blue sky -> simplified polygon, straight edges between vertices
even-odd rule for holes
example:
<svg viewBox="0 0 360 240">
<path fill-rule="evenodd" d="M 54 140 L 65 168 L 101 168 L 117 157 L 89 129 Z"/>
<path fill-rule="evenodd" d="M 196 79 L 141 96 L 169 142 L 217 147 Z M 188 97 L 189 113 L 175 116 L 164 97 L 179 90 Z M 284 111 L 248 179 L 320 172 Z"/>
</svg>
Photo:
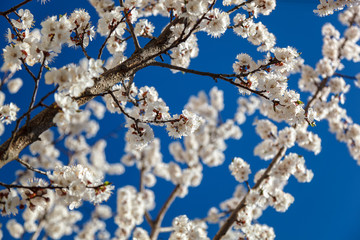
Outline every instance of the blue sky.
<svg viewBox="0 0 360 240">
<path fill-rule="evenodd" d="M 350 156 L 345 145 L 337 142 L 334 135 L 328 133 L 328 126 L 326 122 L 319 122 L 312 130 L 322 138 L 322 152 L 316 156 L 297 147 L 289 150 L 305 156 L 307 168 L 314 170 L 314 177 L 311 183 L 298 183 L 295 179 L 291 179 L 285 189 L 295 197 L 295 201 L 286 213 L 279 213 L 269 208 L 258 221 L 273 227 L 279 240 L 322 239 L 342 239 L 355 240 L 360 239 L 359 217 L 360 211 L 358 184 L 360 180 L 360 168 Z M 266 167 L 268 163 L 261 160 L 253 155 L 253 148 L 261 140 L 255 133 L 252 125 L 253 117 L 240 127 L 245 135 L 238 141 L 228 141 L 225 165 L 217 168 L 205 168 L 203 182 L 198 188 L 190 188 L 187 198 L 176 200 L 166 216 L 163 225 L 168 227 L 175 216 L 186 214 L 191 218 L 204 217 L 211 206 L 219 206 L 220 202 L 232 196 L 236 182 L 229 172 L 228 167 L 232 158 L 236 156 L 241 157 L 249 162 L 253 173 L 258 169 Z M 331 22 L 342 32 L 344 28 L 337 22 L 337 14 L 326 17 L 318 17 L 312 12 L 316 7 L 317 1 L 283 1 L 277 1 L 277 8 L 268 16 L 263 16 L 259 18 L 277 38 L 277 46 L 282 47 L 292 46 L 301 52 L 306 64 L 314 66 L 321 57 L 321 28 L 324 23 Z M 190 96 L 195 95 L 201 90 L 208 92 L 215 85 L 224 91 L 225 101 L 225 110 L 221 113 L 224 119 L 231 118 L 237 109 L 236 101 L 239 96 L 238 92 L 234 87 L 222 82 L 215 84 L 212 79 L 185 74 L 172 74 L 169 70 L 152 67 L 137 73 L 135 80 L 138 87 L 146 85 L 156 87 L 160 95 L 168 105 L 173 113 L 180 112 Z M 224 36 L 218 39 L 210 38 L 204 33 L 198 34 L 200 51 L 198 58 L 192 60 L 190 68 L 205 71 L 224 73 L 231 73 L 235 56 L 240 53 L 248 53 L 256 59 L 261 59 L 263 55 L 255 51 L 255 47 L 229 30 Z M 36 26 L 48 16 L 69 13 L 78 8 L 88 9 L 95 26 L 97 22 L 96 12 L 86 1 L 53 1 L 42 6 L 36 0 L 27 5 L 35 16 Z M 21 107 L 27 105 L 32 89 L 32 81 L 24 72 L 16 75 L 24 80 L 24 85 L 19 94 L 7 98 L 6 102 L 13 101 Z M 112 162 L 118 162 L 123 154 L 124 140 L 124 131 L 120 131 L 117 138 L 110 139 L 107 148 L 107 158 Z M 60 67 L 71 62 L 77 63 L 83 56 L 81 50 L 64 47 L 62 53 L 50 67 Z M 355 122 L 360 122 L 360 112 L 357 105 L 360 90 L 351 83 L 351 88 L 346 105 L 349 114 Z M 119 177 L 108 179 L 118 187 L 129 184 L 138 185 L 139 174 L 134 168 L 130 168 L 127 173 Z M 160 181 L 154 189 L 157 201 L 157 205 L 152 215 L 156 214 L 172 189 L 171 184 Z M 100 137 L 125 123 L 123 117 L 107 114 L 106 120 L 102 123 Z M 19 164 L 14 162 L 0 170 L 0 181 L 10 183 Z M 171 140 L 162 128 L 156 128 L 156 136 L 160 137 L 165 161 L 172 159 L 167 150 L 168 144 Z M 89 56 L 96 56 L 96 51 L 104 40 L 98 35 L 89 47 Z M 345 67 L 343 74 L 355 75 L 360 66 L 344 61 Z M 19 1 L 3 1 L 0 6 L 0 11 L 7 9 Z M 299 75 L 293 75 L 289 82 L 290 87 L 296 89 Z M 0 32 L 4 33 L 7 26 L 4 17 L 0 21 Z M 218 227 L 210 224 L 209 237 L 213 236 Z M 107 203 L 113 204 L 117 201 L 115 193 Z M 154 18 L 154 23 L 164 23 L 164 19 Z M 44 92 L 50 88 L 42 82 L 41 88 Z M 0 38 L 1 48 L 5 46 L 5 38 Z M 2 143 L 9 135 L 9 130 L 0 140 Z M 86 204 L 81 211 L 88 211 L 90 205 Z M 0 222 L 4 224 L 9 218 L 0 218 Z M 128 57 L 133 49 L 129 42 Z M 301 96 L 305 103 L 307 95 Z M 7 233 L 3 225 L 5 237 Z M 163 28 L 159 26 L 157 31 Z"/>
</svg>

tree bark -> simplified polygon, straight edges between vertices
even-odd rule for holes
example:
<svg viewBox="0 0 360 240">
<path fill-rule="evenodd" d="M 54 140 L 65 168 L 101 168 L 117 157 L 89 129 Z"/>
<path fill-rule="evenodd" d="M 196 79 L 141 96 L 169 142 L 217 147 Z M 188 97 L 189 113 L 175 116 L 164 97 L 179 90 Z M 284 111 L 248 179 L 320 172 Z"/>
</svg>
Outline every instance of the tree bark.
<svg viewBox="0 0 360 240">
<path fill-rule="evenodd" d="M 95 82 L 94 86 L 86 90 L 81 97 L 76 100 L 79 106 L 83 105 L 93 99 L 97 95 L 104 93 L 110 90 L 112 86 L 133 75 L 139 70 L 144 68 L 153 62 L 156 57 L 174 47 L 174 43 L 170 43 L 169 40 L 172 35 L 171 27 L 177 24 L 185 22 L 183 18 L 176 18 L 166 27 L 158 37 L 150 41 L 145 47 L 134 52 L 130 58 L 115 67 L 104 72 Z M 20 128 L 14 135 L 14 137 L 7 140 L 0 146 L 0 169 L 9 162 L 18 158 L 22 150 L 39 139 L 39 135 L 51 127 L 55 126 L 53 119 L 60 110 L 54 102 L 50 107 L 45 109 L 32 118 L 29 122 Z M 178 44 L 187 39 L 179 39 Z"/>
</svg>

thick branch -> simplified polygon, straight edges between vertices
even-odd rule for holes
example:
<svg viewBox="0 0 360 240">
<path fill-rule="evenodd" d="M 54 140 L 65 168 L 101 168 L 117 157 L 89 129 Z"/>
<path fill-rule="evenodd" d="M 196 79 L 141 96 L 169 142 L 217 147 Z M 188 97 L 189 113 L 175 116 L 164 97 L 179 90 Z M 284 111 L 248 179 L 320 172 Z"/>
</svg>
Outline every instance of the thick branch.
<svg viewBox="0 0 360 240">
<path fill-rule="evenodd" d="M 93 87 L 87 89 L 83 94 L 84 97 L 76 99 L 79 106 L 84 104 L 91 100 L 97 95 L 109 91 L 112 87 L 112 86 L 133 75 L 141 69 L 149 65 L 153 60 L 156 57 L 163 53 L 171 44 L 168 40 L 172 37 L 172 33 L 170 27 L 184 21 L 182 18 L 177 18 L 168 25 L 163 31 L 158 38 L 152 40 L 142 49 L 134 54 L 127 60 L 115 67 L 106 71 L 97 79 L 96 79 Z M 12 160 L 17 159 L 21 151 L 29 145 L 39 139 L 39 135 L 51 127 L 54 126 L 53 119 L 60 110 L 54 102 L 50 107 L 45 109 L 32 118 L 26 126 L 24 126 L 17 131 L 13 139 L 9 139 L 0 146 L 0 168 Z"/>
<path fill-rule="evenodd" d="M 237 218 L 238 213 L 241 209 L 245 207 L 245 203 L 247 195 L 245 195 L 241 201 L 233 211 L 232 213 L 226 221 L 221 227 L 219 231 L 218 231 L 213 239 L 214 240 L 220 240 L 227 232 L 236 220 Z M 269 174 L 273 168 L 280 160 L 285 153 L 286 151 L 286 147 L 282 147 L 278 152 L 271 162 L 266 170 L 260 178 L 253 187 L 254 190 L 258 188 L 262 183 L 265 179 L 269 177 Z"/>
</svg>

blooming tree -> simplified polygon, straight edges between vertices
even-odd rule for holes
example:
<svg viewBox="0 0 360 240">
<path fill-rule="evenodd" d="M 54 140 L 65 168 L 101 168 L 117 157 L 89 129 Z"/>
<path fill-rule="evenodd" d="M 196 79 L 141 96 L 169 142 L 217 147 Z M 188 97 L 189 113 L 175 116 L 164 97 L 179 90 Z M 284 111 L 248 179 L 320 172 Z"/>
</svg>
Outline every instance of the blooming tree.
<svg viewBox="0 0 360 240">
<path fill-rule="evenodd" d="M 256 221 L 268 207 L 284 213 L 294 201 L 294 197 L 283 189 L 293 176 L 298 182 L 311 182 L 314 173 L 306 167 L 304 157 L 292 149 L 295 145 L 317 155 L 321 150 L 321 140 L 316 131 L 316 122 L 326 120 L 338 140 L 346 144 L 352 157 L 360 164 L 360 126 L 353 122 L 342 105 L 351 86 L 345 79 L 352 80 L 356 86 L 360 86 L 360 74 L 345 76 L 339 72 L 344 68 L 343 60 L 358 62 L 360 58 L 360 8 L 356 0 L 321 1 L 314 12 L 324 17 L 340 9 L 339 20 L 347 29 L 341 34 L 331 23 L 322 27 L 323 40 L 322 57 L 315 66 L 308 66 L 294 47 L 278 47 L 275 37 L 259 19 L 260 15 L 269 15 L 276 7 L 275 0 L 158 0 L 88 0 L 98 14 L 91 17 L 88 11 L 80 8 L 66 14 L 50 16 L 44 20 L 37 19 L 27 7 L 31 0 L 26 0 L 0 13 L 3 23 L 9 26 L 6 36 L 7 45 L 3 47 L 2 79 L 0 85 L 0 134 L 6 137 L 0 146 L 0 167 L 5 170 L 10 161 L 18 161 L 22 166 L 13 182 L 0 182 L 0 207 L 2 216 L 11 216 L 6 222 L 7 231 L 15 238 L 46 236 L 53 239 L 71 236 L 77 239 L 158 239 L 162 234 L 170 239 L 275 239 L 273 227 Z M 186 212 L 174 217 L 170 227 L 163 224 L 164 218 L 176 198 L 183 198 L 202 182 L 204 168 L 225 166 L 238 183 L 231 198 L 224 197 L 224 201 L 208 210 L 208 215 L 190 219 Z M 175 74 L 197 75 L 214 81 L 214 86 L 209 93 L 201 92 L 196 96 L 192 96 L 182 110 L 174 114 L 150 81 L 145 84 L 136 76 L 151 67 L 169 69 Z M 189 62 L 199 55 L 198 35 L 203 33 L 213 38 L 221 38 L 227 32 L 231 32 L 255 46 L 263 57 L 257 60 L 246 52 L 238 53 L 232 64 L 232 72 L 223 73 L 192 69 Z M 254 147 L 254 155 L 268 163 L 266 168 L 255 171 L 248 160 L 241 156 L 228 157 L 225 153 L 227 140 L 242 138 L 241 127 L 251 115 L 256 115 L 253 125 L 261 141 Z M 103 119 L 108 117 L 110 113 L 125 121 L 124 128 L 125 149 L 120 162 L 110 161 L 105 149 L 112 138 L 101 133 Z M 237 90 L 226 94 L 240 94 L 232 119 L 223 119 L 221 112 L 224 108 L 224 91 L 217 85 L 218 81 L 233 86 Z M 108 182 L 109 175 L 122 175 L 132 166 L 136 166 L 140 182 Z M 56 67 L 56 61 L 69 46 L 82 51 L 82 59 L 77 63 L 69 55 L 67 65 Z M 173 187 L 165 202 L 155 212 L 156 197 L 169 190 L 154 191 L 158 181 L 169 181 Z M 33 83 L 28 99 L 21 95 L 12 101 L 9 95 L 18 93 L 24 81 L 16 75 L 23 71 Z M 167 133 L 168 146 L 172 159 L 164 159 L 156 127 Z M 77 225 L 83 216 L 81 208 L 87 202 L 93 203 L 94 208 L 82 225 Z M 289 77 L 300 72 L 297 90 L 288 86 Z M 212 236 L 207 233 L 207 224 L 218 224 L 217 232 Z M 117 229 L 110 232 L 106 225 L 111 217 Z M 116 198 L 116 206 L 110 206 L 105 202 L 110 198 Z M 19 101 L 27 103 L 25 108 L 19 108 Z M 12 216 L 21 213 L 21 218 Z"/>
</svg>

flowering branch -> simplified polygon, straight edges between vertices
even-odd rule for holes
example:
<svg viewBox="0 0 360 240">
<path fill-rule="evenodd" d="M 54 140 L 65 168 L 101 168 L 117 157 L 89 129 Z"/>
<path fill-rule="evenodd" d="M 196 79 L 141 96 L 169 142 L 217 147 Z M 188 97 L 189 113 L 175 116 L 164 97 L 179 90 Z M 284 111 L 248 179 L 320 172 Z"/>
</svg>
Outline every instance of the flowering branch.
<svg viewBox="0 0 360 240">
<path fill-rule="evenodd" d="M 101 46 L 99 50 L 98 57 L 96 58 L 100 59 L 104 48 L 105 47 L 107 42 L 110 38 L 112 35 L 112 34 L 123 20 L 126 18 L 124 17 L 111 28 L 109 33 L 104 42 Z M 124 41 L 126 41 L 132 37 L 130 35 L 129 37 L 123 40 Z"/>
<path fill-rule="evenodd" d="M 169 39 L 172 35 L 171 26 L 181 23 L 183 20 L 178 18 L 173 21 L 166 27 L 164 29 L 158 38 L 152 40 L 140 51 L 135 53 L 125 61 L 115 67 L 104 72 L 99 78 L 95 79 L 95 83 L 93 87 L 87 89 L 83 94 L 83 96 L 90 96 L 77 99 L 76 101 L 80 107 L 81 106 L 94 98 L 97 94 L 106 92 L 110 90 L 112 86 L 133 75 L 138 71 L 149 65 L 153 60 L 156 57 L 167 51 L 174 44 L 169 42 Z M 28 126 L 24 126 L 14 133 L 13 136 L 3 143 L 0 147 L 0 168 L 9 162 L 17 158 L 19 154 L 25 147 L 38 140 L 41 133 L 53 126 L 54 126 L 53 119 L 60 109 L 59 110 L 54 102 L 50 107 L 45 109 L 32 118 L 29 122 Z"/>
<path fill-rule="evenodd" d="M 243 208 L 245 207 L 246 196 L 247 197 L 249 193 L 249 191 L 243 198 L 241 201 L 233 211 L 232 213 L 221 227 L 214 237 L 213 240 L 220 240 L 227 232 L 233 224 L 237 219 L 238 212 Z M 256 183 L 252 188 L 254 190 L 258 188 L 262 183 L 264 180 L 270 176 L 269 174 L 274 167 L 280 160 L 284 155 L 286 151 L 286 147 L 281 147 L 271 162 L 268 167 Z"/>
<path fill-rule="evenodd" d="M 221 79 L 230 83 L 231 84 L 241 88 L 245 89 L 262 97 L 268 100 L 270 98 L 263 94 L 263 91 L 258 91 L 250 88 L 244 85 L 234 82 L 232 78 L 231 80 L 230 77 L 236 77 L 242 80 L 240 77 L 242 75 L 232 74 L 219 74 L 194 70 L 181 67 L 159 62 L 153 62 L 149 65 L 154 66 L 158 66 L 171 69 L 178 70 L 183 72 L 190 73 L 203 76 L 207 76 L 211 77 L 216 81 L 217 79 Z"/>
</svg>

